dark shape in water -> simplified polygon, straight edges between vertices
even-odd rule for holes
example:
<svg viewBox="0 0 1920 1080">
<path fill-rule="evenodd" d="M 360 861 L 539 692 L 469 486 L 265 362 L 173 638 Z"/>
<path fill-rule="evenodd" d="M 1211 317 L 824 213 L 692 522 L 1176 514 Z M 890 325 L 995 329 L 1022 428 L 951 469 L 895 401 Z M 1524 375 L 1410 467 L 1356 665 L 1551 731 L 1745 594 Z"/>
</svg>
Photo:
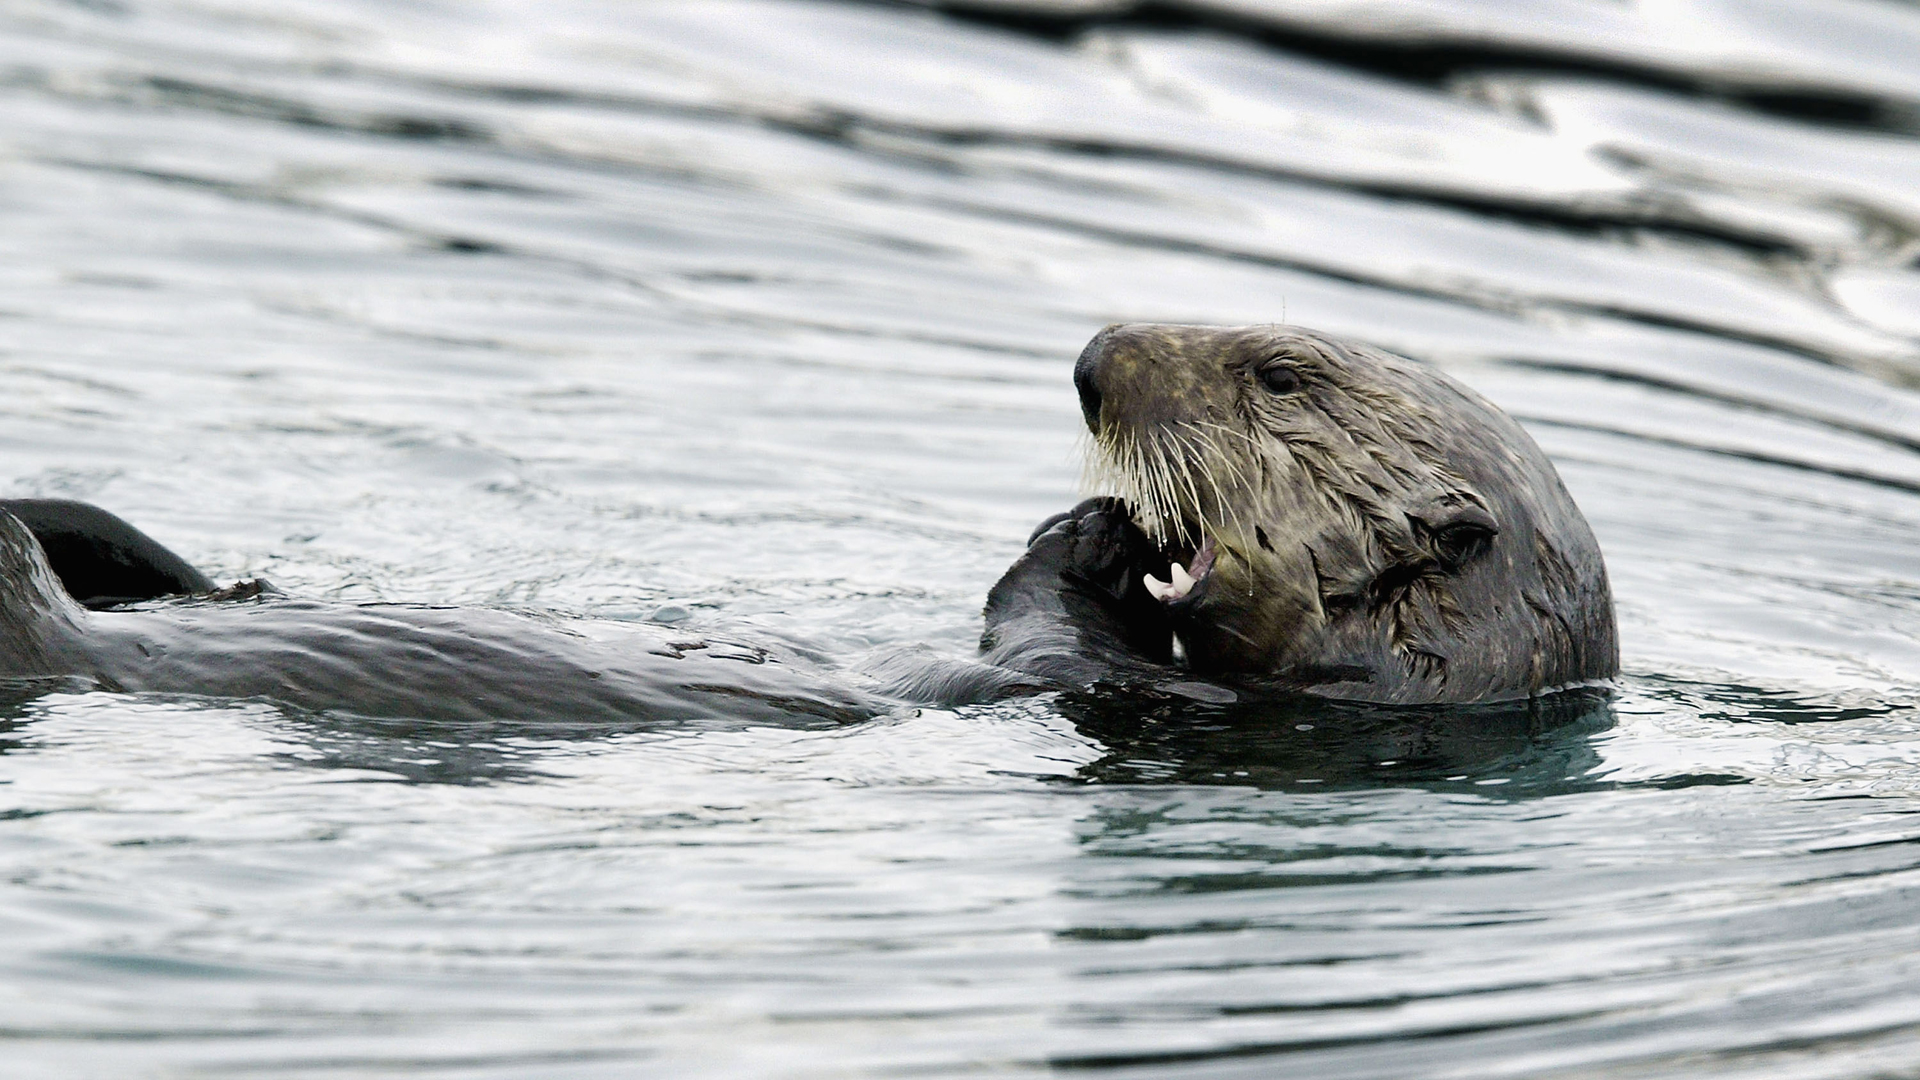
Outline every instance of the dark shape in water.
<svg viewBox="0 0 1920 1080">
<path fill-rule="evenodd" d="M 212 592 L 215 586 L 203 573 L 124 520 L 91 504 L 55 499 L 0 499 L 0 512 L 12 514 L 32 533 L 44 551 L 49 564 L 69 594 L 85 607 L 100 608 L 170 595 Z"/>
<path fill-rule="evenodd" d="M 1457 787 L 1500 797 L 1534 797 L 1597 786 L 1593 771 L 1601 762 L 1589 739 L 1614 725 L 1609 693 L 1599 688 L 1579 688 L 1533 699 L 1480 705 L 1407 707 L 1331 701 L 1306 695 L 1286 695 L 1226 705 L 1199 704 L 1177 693 L 1096 691 L 1063 695 L 1058 707 L 1084 733 L 1105 745 L 1107 754 L 1079 770 L 1079 780 L 1102 783 L 1203 784 L 1322 790 L 1392 786 Z"/>
<path fill-rule="evenodd" d="M 387 604 L 355 605 L 296 600 L 259 585 L 207 596 L 155 600 L 136 606 L 90 612 L 72 600 L 33 536 L 14 516 L 0 512 L 0 678 L 17 680 L 79 675 L 109 689 L 271 700 L 301 709 L 454 722 L 552 719 L 610 729 L 642 719 L 655 723 L 828 725 L 869 718 L 888 704 L 828 679 L 796 654 L 764 646 L 641 624 L 596 623 L 590 628 L 502 611 Z"/>
</svg>

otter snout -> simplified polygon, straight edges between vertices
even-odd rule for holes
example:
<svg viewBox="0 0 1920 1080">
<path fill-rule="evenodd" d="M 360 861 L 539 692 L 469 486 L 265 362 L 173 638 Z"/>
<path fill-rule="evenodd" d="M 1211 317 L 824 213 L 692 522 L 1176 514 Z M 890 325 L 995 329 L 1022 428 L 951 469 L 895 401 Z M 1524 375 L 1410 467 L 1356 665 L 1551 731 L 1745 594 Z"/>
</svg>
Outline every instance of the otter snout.
<svg viewBox="0 0 1920 1080">
<path fill-rule="evenodd" d="M 1222 397 L 1222 387 L 1211 384 L 1224 379 L 1224 371 L 1201 360 L 1217 353 L 1221 333 L 1213 328 L 1147 324 L 1123 324 L 1106 327 L 1088 343 L 1075 364 L 1074 382 L 1089 431 L 1100 437 L 1116 427 L 1140 431 L 1207 417 Z"/>
</svg>

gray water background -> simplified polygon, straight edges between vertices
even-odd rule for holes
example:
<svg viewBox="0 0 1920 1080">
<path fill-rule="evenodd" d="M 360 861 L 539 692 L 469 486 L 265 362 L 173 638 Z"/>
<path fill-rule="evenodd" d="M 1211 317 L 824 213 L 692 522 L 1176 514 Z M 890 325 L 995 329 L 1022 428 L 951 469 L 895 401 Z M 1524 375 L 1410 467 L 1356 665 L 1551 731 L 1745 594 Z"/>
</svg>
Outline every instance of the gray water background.
<svg viewBox="0 0 1920 1080">
<path fill-rule="evenodd" d="M 1434 361 L 1517 415 L 1553 457 L 1603 544 L 1618 600 L 1625 671 L 1610 707 L 1569 726 L 1323 770 L 1325 725 L 1193 737 L 1177 714 L 1098 729 L 1046 699 L 815 730 L 630 731 L 599 738 L 308 717 L 265 704 L 64 691 L 12 700 L 0 720 L 0 1076 L 818 1077 L 1102 1074 L 1163 1077 L 1920 1077 L 1920 16 L 1898 1 L 1228 0 L 998 4 L 984 17 L 863 4 L 428 0 L 10 0 L 0 7 L 0 494 L 89 498 L 135 521 L 222 580 L 264 575 L 295 594 L 673 620 L 804 639 L 836 658 L 911 642 L 966 656 L 984 593 L 1039 519 L 1079 497 L 1072 356 L 1107 321 L 1300 322 Z"/>
</svg>

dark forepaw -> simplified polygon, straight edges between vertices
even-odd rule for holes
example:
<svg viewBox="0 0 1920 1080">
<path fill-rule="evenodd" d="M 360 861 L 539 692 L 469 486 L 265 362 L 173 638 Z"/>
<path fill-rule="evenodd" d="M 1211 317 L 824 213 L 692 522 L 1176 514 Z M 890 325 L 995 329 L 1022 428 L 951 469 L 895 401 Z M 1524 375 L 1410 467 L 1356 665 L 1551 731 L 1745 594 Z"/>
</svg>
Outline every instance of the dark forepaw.
<svg viewBox="0 0 1920 1080">
<path fill-rule="evenodd" d="M 1124 503 L 1109 496 L 1085 500 L 1068 512 L 1050 518 L 1030 537 L 1028 551 L 1021 561 L 1031 563 L 1029 570 L 1057 575 L 1063 584 L 1080 587 L 1121 602 L 1140 589 L 1140 575 L 1158 570 L 1164 577 L 1165 567 L 1155 547 L 1132 521 Z"/>
<path fill-rule="evenodd" d="M 990 592 L 986 609 L 988 630 L 1018 621 L 1030 626 L 1036 617 L 1062 631 L 1072 632 L 1090 649 L 1118 648 L 1155 660 L 1165 651 L 1170 632 L 1161 604 L 1145 591 L 1143 575 L 1167 576 L 1167 564 L 1155 546 L 1137 527 L 1121 500 L 1106 497 L 1085 500 L 1068 512 L 1048 518 L 1032 535 L 1027 549 Z"/>
</svg>

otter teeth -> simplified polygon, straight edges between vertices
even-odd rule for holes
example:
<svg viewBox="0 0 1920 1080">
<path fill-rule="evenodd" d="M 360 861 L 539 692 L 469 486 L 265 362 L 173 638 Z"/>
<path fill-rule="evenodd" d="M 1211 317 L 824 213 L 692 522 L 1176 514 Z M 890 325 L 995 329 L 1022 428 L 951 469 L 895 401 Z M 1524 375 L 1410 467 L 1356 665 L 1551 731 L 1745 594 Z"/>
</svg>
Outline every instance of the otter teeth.
<svg viewBox="0 0 1920 1080">
<path fill-rule="evenodd" d="M 1171 566 L 1170 576 L 1173 584 L 1182 596 L 1190 592 L 1195 583 L 1195 579 L 1191 576 L 1184 565 L 1175 561 Z"/>
<path fill-rule="evenodd" d="M 1172 582 L 1163 581 L 1151 574 L 1143 574 L 1143 583 L 1150 594 L 1160 601 L 1169 601 L 1181 599 L 1190 593 L 1195 584 L 1195 580 L 1181 563 L 1176 562 L 1171 564 L 1170 575 Z"/>
</svg>

